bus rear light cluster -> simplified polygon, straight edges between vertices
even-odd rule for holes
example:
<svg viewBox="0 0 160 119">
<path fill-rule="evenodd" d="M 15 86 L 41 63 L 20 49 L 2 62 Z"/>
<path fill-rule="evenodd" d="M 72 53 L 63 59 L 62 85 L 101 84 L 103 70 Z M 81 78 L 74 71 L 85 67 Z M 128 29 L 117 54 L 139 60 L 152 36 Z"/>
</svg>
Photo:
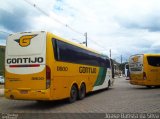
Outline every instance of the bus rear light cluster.
<svg viewBox="0 0 160 119">
<path fill-rule="evenodd" d="M 50 87 L 51 81 L 51 71 L 50 67 L 46 65 L 46 88 L 48 89 Z"/>
<path fill-rule="evenodd" d="M 146 80 L 147 78 L 146 74 L 147 73 L 143 72 L 143 79 Z"/>
</svg>

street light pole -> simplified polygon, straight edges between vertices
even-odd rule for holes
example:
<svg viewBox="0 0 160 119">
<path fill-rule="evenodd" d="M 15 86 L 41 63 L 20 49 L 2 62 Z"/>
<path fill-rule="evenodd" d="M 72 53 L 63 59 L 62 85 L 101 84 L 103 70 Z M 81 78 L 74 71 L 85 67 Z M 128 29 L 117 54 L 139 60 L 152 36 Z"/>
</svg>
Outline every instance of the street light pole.
<svg viewBox="0 0 160 119">
<path fill-rule="evenodd" d="M 122 64 L 122 54 L 121 56 L 121 66 Z"/>
</svg>

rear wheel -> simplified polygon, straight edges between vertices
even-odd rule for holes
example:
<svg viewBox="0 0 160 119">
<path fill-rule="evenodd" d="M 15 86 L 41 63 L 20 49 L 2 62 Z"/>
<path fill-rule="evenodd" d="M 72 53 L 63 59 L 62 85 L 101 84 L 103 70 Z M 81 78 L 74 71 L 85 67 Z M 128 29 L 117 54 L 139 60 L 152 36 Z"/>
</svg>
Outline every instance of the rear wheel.
<svg viewBox="0 0 160 119">
<path fill-rule="evenodd" d="M 78 98 L 81 100 L 85 97 L 86 93 L 86 87 L 84 83 L 82 83 L 80 87 Z"/>
<path fill-rule="evenodd" d="M 73 85 L 70 91 L 70 93 L 69 102 L 72 103 L 76 101 L 77 99 L 78 93 L 76 85 Z"/>
</svg>

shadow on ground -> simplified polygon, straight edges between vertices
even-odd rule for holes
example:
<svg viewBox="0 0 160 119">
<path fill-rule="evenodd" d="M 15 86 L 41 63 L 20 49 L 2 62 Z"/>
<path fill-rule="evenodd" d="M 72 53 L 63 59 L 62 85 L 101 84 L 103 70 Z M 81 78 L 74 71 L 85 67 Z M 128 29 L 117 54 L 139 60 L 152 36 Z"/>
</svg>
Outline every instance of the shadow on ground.
<svg viewBox="0 0 160 119">
<path fill-rule="evenodd" d="M 65 100 L 50 101 L 28 101 L 28 104 L 26 100 L 25 102 L 23 101 L 24 102 L 20 101 L 20 103 L 21 103 L 19 107 L 19 105 L 15 105 L 9 108 L 11 109 L 8 110 L 12 110 L 17 112 L 18 111 L 19 113 L 19 110 L 46 110 L 56 108 L 57 108 L 67 105 L 65 106 L 72 104 L 76 104 L 76 102 L 72 103 L 69 103 L 67 99 L 63 99 Z M 85 98 L 90 98 L 90 97 L 106 92 L 104 91 L 112 90 L 112 88 L 108 89 L 99 90 L 94 92 L 88 93 L 84 99 L 85 101 Z M 80 101 L 82 100 L 78 100 L 76 101 Z M 24 105 L 22 104 L 23 102 L 24 104 Z"/>
</svg>

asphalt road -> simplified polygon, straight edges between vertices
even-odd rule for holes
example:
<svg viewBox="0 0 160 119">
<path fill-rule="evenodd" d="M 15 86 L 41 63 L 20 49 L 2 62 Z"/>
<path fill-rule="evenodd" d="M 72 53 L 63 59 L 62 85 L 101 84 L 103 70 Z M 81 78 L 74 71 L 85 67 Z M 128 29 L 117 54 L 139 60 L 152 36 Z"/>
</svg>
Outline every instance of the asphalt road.
<svg viewBox="0 0 160 119">
<path fill-rule="evenodd" d="M 46 103 L 38 103 L 35 101 L 10 100 L 3 98 L 5 97 L 0 97 L 0 112 L 3 113 L 55 113 L 159 113 L 160 111 L 160 88 L 156 88 L 148 89 L 146 87 L 140 86 L 134 86 L 128 83 L 130 82 L 124 78 L 117 78 L 113 87 L 108 90 L 103 90 L 92 93 L 87 95 L 84 100 L 79 100 L 74 103 L 70 104 L 63 100 L 64 101 L 57 101 Z"/>
</svg>

